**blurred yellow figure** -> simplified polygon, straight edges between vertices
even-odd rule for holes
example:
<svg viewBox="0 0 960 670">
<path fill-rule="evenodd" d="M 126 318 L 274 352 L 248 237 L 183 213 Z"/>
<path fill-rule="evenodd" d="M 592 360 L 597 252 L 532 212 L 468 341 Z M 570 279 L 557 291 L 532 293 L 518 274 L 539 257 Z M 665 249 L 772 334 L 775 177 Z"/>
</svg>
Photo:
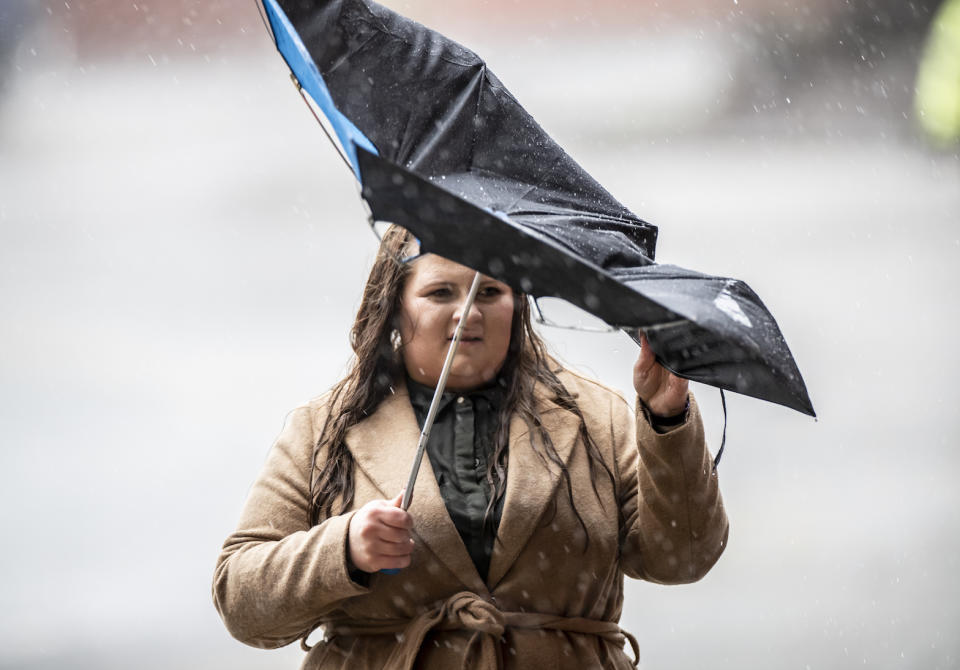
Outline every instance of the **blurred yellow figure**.
<svg viewBox="0 0 960 670">
<path fill-rule="evenodd" d="M 916 83 L 915 108 L 920 125 L 930 139 L 939 144 L 947 145 L 960 141 L 960 0 L 946 0 L 935 17 L 928 36 L 925 52 L 920 64 Z"/>
</svg>

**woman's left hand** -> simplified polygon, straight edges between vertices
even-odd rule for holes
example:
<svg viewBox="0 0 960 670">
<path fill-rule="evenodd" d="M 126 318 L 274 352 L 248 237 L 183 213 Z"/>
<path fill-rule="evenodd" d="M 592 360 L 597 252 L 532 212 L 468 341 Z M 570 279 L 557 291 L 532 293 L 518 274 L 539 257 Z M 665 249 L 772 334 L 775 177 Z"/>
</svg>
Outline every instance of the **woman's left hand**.
<svg viewBox="0 0 960 670">
<path fill-rule="evenodd" d="M 639 398 L 654 415 L 665 418 L 678 415 L 686 409 L 689 381 L 669 372 L 658 363 L 645 335 L 641 334 L 641 349 L 633 371 L 633 383 Z"/>
</svg>

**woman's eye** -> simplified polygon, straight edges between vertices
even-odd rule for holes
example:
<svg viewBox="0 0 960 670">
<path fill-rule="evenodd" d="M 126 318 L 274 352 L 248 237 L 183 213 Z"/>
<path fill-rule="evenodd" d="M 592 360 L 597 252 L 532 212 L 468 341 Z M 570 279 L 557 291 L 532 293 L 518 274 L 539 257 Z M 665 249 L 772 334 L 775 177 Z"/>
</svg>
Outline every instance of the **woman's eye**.
<svg viewBox="0 0 960 670">
<path fill-rule="evenodd" d="M 429 291 L 426 295 L 431 298 L 444 300 L 451 299 L 457 294 L 451 287 L 439 287 Z M 494 286 L 481 287 L 478 291 L 477 297 L 481 299 L 492 299 L 501 295 L 503 291 L 500 287 Z"/>
</svg>

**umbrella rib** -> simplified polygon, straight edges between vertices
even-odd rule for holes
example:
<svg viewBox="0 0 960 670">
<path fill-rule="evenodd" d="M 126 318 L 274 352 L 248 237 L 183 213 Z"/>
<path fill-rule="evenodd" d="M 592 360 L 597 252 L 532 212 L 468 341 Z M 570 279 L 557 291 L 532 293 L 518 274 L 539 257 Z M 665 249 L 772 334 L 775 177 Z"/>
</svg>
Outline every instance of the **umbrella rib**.
<svg viewBox="0 0 960 670">
<path fill-rule="evenodd" d="M 654 331 L 664 330 L 668 328 L 684 325 L 690 323 L 689 319 L 684 318 L 676 320 L 642 327 L 641 330 L 648 331 Z"/>
<path fill-rule="evenodd" d="M 327 128 L 320 116 L 314 108 L 296 77 L 291 71 L 291 78 L 299 93 L 317 122 L 340 157 L 351 172 L 356 177 L 353 166 L 340 144 L 333 136 Z"/>
<path fill-rule="evenodd" d="M 481 277 L 480 273 L 476 271 L 467 297 L 462 308 L 460 317 L 447 353 L 435 391 L 420 436 L 415 457 L 401 503 L 401 509 L 408 510 L 412 501 L 414 488 L 424 453 L 441 399 L 444 392 L 450 369 L 458 347 L 464 325 L 477 293 Z"/>
<path fill-rule="evenodd" d="M 258 0 L 256 3 L 259 15 L 264 25 L 276 44 L 276 38 L 267 18 L 264 9 L 262 5 L 262 0 Z"/>
</svg>

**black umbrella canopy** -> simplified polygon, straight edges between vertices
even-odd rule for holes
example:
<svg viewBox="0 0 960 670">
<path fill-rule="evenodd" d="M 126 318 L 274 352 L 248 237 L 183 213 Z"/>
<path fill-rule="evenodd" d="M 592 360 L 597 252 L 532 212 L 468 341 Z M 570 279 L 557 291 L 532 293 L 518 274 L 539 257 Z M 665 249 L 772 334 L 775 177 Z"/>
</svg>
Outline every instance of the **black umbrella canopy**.
<svg viewBox="0 0 960 670">
<path fill-rule="evenodd" d="M 657 228 L 632 214 L 585 171 L 535 122 L 477 55 L 440 34 L 368 0 L 279 0 L 326 83 L 337 109 L 371 141 L 380 156 L 419 175 L 439 181 L 479 206 L 496 208 L 531 226 L 559 224 L 555 234 L 567 235 L 575 245 L 581 228 L 623 233 L 622 247 L 632 249 L 632 256 L 654 260 Z"/>
<path fill-rule="evenodd" d="M 340 119 L 360 134 L 340 138 L 363 184 L 363 194 L 375 219 L 405 226 L 419 238 L 423 252 L 433 252 L 493 276 L 530 295 L 561 297 L 615 326 L 644 329 L 660 363 L 682 377 L 785 405 L 807 414 L 814 414 L 803 380 L 776 323 L 755 293 L 743 282 L 653 263 L 658 229 L 627 210 L 554 142 L 522 107 L 477 55 L 443 36 L 368 0 L 263 0 L 278 46 L 306 91 L 310 88 L 284 47 L 281 23 L 270 12 L 279 5 L 313 60 L 335 110 L 318 101 L 326 116 Z"/>
</svg>

